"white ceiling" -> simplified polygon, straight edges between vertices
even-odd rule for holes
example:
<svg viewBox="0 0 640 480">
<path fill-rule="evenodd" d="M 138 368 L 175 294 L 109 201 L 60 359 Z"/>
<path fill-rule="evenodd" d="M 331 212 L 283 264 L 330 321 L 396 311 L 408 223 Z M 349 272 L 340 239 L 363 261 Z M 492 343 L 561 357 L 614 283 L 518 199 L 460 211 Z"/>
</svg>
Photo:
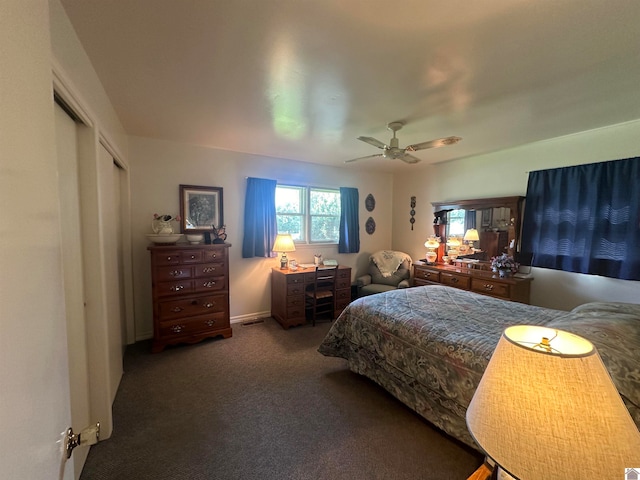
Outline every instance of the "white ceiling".
<svg viewBox="0 0 640 480">
<path fill-rule="evenodd" d="M 128 134 L 256 154 L 361 169 L 408 171 L 433 163 L 475 155 L 640 118 L 640 1 L 634 0 L 148 0 L 61 0 Z M 416 166 L 383 157 L 346 164 L 344 160 L 381 152 L 355 138 L 363 134 L 387 143 L 392 134 L 385 126 L 396 119 L 408 122 L 398 134 L 401 147 L 449 135 L 464 137 L 457 145 L 415 152 L 423 161 Z"/>
</svg>

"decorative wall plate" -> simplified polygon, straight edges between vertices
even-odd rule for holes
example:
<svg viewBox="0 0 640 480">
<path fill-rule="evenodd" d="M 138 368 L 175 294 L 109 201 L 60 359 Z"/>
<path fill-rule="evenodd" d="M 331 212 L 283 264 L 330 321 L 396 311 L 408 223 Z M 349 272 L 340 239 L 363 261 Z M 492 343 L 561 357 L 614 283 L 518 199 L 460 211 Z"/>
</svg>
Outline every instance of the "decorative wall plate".
<svg viewBox="0 0 640 480">
<path fill-rule="evenodd" d="M 374 233 L 375 231 L 376 225 L 374 219 L 371 217 L 369 217 L 366 222 L 365 226 L 366 232 L 370 235 Z"/>
<path fill-rule="evenodd" d="M 365 205 L 366 209 L 370 212 L 374 210 L 375 208 L 375 203 L 376 205 L 375 199 L 372 194 L 368 194 L 365 200 Z"/>
</svg>

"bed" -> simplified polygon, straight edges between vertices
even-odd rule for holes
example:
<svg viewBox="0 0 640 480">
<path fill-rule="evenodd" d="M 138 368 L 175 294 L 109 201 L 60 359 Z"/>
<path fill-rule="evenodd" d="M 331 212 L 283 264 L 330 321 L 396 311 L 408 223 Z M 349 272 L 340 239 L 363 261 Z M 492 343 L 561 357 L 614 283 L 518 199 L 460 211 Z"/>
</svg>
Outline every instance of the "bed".
<svg viewBox="0 0 640 480">
<path fill-rule="evenodd" d="M 465 418 L 466 410 L 504 328 L 516 324 L 545 325 L 572 332 L 587 338 L 595 345 L 634 421 L 640 428 L 640 304 L 588 303 L 568 312 L 511 302 L 444 286 L 423 286 L 392 291 L 361 298 L 351 303 L 334 323 L 318 349 L 322 355 L 345 358 L 350 370 L 371 379 L 434 425 L 465 444 L 478 449 L 467 430 Z"/>
</svg>

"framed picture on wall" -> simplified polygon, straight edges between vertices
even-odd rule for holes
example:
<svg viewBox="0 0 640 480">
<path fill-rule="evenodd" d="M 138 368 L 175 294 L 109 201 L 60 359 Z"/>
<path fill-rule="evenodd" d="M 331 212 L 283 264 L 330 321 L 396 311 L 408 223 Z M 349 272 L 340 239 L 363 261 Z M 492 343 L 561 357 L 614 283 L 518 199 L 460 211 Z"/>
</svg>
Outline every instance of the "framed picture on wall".
<svg viewBox="0 0 640 480">
<path fill-rule="evenodd" d="M 214 224 L 218 228 L 224 224 L 223 215 L 223 189 L 220 187 L 196 186 L 192 185 L 180 185 L 180 197 L 181 229 L 182 233 L 201 233 L 212 232 Z"/>
</svg>

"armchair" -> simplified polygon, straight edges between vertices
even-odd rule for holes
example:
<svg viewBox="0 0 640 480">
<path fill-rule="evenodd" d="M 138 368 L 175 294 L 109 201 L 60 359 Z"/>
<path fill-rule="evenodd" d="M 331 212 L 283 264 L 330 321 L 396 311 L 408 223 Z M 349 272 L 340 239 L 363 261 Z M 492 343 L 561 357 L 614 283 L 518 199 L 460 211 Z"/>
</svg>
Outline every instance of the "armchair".
<svg viewBox="0 0 640 480">
<path fill-rule="evenodd" d="M 402 252 L 384 250 L 375 253 L 371 255 L 368 269 L 368 273 L 357 278 L 358 297 L 366 296 L 396 289 L 410 287 L 410 271 L 412 260 L 410 256 Z"/>
</svg>

